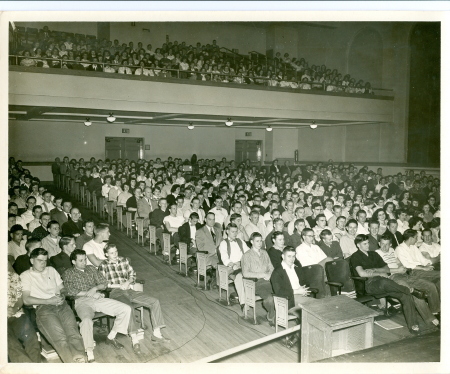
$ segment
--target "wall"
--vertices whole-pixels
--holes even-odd
[[[154,159],[158,157],[166,158],[170,156],[190,159],[193,153],[197,154],[198,158],[214,158],[218,159],[225,157],[230,160],[234,159],[235,140],[239,139],[250,140],[261,140],[263,144],[263,162],[264,158],[264,151],[265,129],[253,129],[251,137],[246,137],[245,133],[249,129],[227,128],[197,127],[193,130],[189,130],[184,126],[147,126],[139,125],[127,126],[120,124],[103,124],[95,123],[89,127],[79,123],[67,122],[11,121],[9,125],[9,154],[17,159],[30,162],[50,161],[57,157],[62,157],[66,155],[71,158],[89,157],[105,158],[105,137],[123,137],[123,136],[144,138],[144,144],[150,145],[150,150],[145,150],[145,159]],[[129,134],[122,134],[121,130],[124,126],[131,129]],[[68,134],[70,134],[70,143],[68,143]]]
[[[276,129],[272,131],[273,137],[273,143],[275,146],[273,150],[273,159],[280,158],[293,158],[295,150],[298,148],[298,132],[301,130],[295,129]]]

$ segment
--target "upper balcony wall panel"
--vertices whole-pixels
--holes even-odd
[[[193,82],[170,79],[151,79],[139,76],[111,76],[106,73],[75,73],[53,69],[47,72],[33,72],[22,68],[11,68],[9,76],[9,104],[16,105],[50,106],[101,109],[110,111],[119,110],[158,112],[189,114],[222,115],[227,117],[240,116],[269,117],[273,118],[387,122],[393,122],[393,98],[371,97],[358,97],[338,94],[289,92],[289,90],[275,89],[253,86],[245,86],[217,84],[209,82]]]

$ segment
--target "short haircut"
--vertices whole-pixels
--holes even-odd
[[[236,213],[232,213],[230,217],[230,222],[232,222],[236,220],[237,218],[241,218],[242,217],[241,214]]]
[[[59,226],[60,226],[58,221],[54,220],[52,220],[48,223],[47,227],[50,229],[52,225],[57,224]]]
[[[356,225],[358,225],[357,221],[355,219],[351,219],[349,220],[348,220],[345,226],[345,227],[349,227],[350,224],[353,223]]]
[[[306,225],[305,220],[306,219],[300,218],[298,219],[296,219],[294,223],[294,226],[296,226],[301,222],[305,223]]]
[[[109,249],[113,248],[117,248],[116,244],[112,243],[108,243],[108,244],[104,246],[103,251],[105,255],[107,254]]]
[[[29,239],[28,239],[25,245],[27,252],[29,252],[33,245],[34,245],[41,242],[41,240],[37,238],[33,237]]]
[[[237,228],[238,230],[238,227],[235,223],[231,222],[227,225],[226,230],[229,230],[231,228]]]
[[[11,227],[10,232],[12,234],[16,232],[22,230],[23,232],[24,228],[20,224],[16,224]]]
[[[303,237],[307,235],[306,234],[309,232],[312,232],[313,234],[313,230],[310,228],[304,228],[301,233],[302,238]]]
[[[370,220],[368,224],[370,228],[370,225],[375,225],[379,226],[380,224],[378,221],[374,220]]]
[[[33,196],[29,196],[26,200],[27,204],[29,200],[34,199],[36,201],[37,201],[35,197]]]
[[[274,243],[276,238],[277,238],[278,235],[282,235],[284,238],[284,234],[280,231],[275,231],[272,235],[272,243]]]
[[[30,259],[32,259],[36,258],[41,255],[48,256],[48,252],[43,248],[34,248],[30,255]]]
[[[383,240],[389,240],[387,241],[391,242],[391,236],[389,234],[385,233],[380,237],[380,241]]]
[[[326,221],[326,216],[324,214],[320,214],[316,216],[315,220],[318,221],[318,219],[323,218],[325,218]]]
[[[177,204],[175,203],[171,203],[173,204],[170,204],[168,208],[170,209],[174,206],[177,207]]]
[[[250,235],[250,239],[248,240],[252,241],[257,237],[261,237],[262,239],[262,235],[258,232],[254,232]]]
[[[199,219],[199,216],[197,212],[192,212],[189,217],[191,219],[195,219],[193,218]]]
[[[40,217],[41,219],[45,216],[49,216],[50,218],[51,214],[48,212],[43,212]]]
[[[318,207],[322,207],[323,206],[319,203],[316,203],[312,204],[312,210],[313,210]]]
[[[320,238],[323,239],[325,236],[332,235],[332,232],[330,230],[326,229],[322,230],[320,234]]]
[[[365,210],[361,209],[359,211],[358,209],[357,216],[360,216],[358,215],[363,214],[367,215],[367,212]]]
[[[35,205],[32,210],[32,211],[34,214],[37,209],[41,209],[43,208],[39,205]]]
[[[408,229],[404,231],[403,235],[404,241],[406,241],[411,238],[415,237],[417,235],[417,231],[412,229]]]
[[[288,252],[294,252],[296,251],[294,247],[290,246],[286,246],[283,250],[283,254],[287,253]]]
[[[389,224],[387,225],[393,224],[393,223],[397,224],[397,220],[393,219],[389,219],[387,223]]]
[[[60,249],[63,250],[64,246],[69,244],[74,237],[72,236],[66,235],[68,236],[64,236],[60,239],[59,244]]]
[[[91,218],[87,219],[83,222],[83,227],[86,227],[86,224],[89,223],[93,223],[95,224],[93,219]]]
[[[96,225],[94,229],[95,235],[97,235],[102,232],[109,228],[109,224],[105,223],[101,223],[97,225]]]
[[[369,238],[369,236],[364,234],[358,234],[355,238],[354,242],[356,246],[362,242],[367,241]]]
[[[86,257],[86,252],[84,250],[80,249],[76,249],[70,254],[70,258],[71,264],[74,261],[76,261],[78,255],[85,255]]]
[[[273,221],[273,225],[276,226],[274,225],[280,222],[282,222],[284,225],[284,222],[282,218],[275,218]]]

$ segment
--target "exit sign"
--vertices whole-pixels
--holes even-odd
[[[245,136],[250,137],[252,136],[252,132],[247,132],[246,131]]]
[[[130,133],[130,129],[123,128],[122,131],[122,133],[128,133],[126,134]]]

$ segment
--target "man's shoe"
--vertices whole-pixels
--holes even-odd
[[[162,337],[158,337],[154,335],[152,335],[151,340],[153,341],[160,342],[164,342],[169,343],[171,340],[170,339],[163,336]]]
[[[124,347],[116,338],[112,339],[106,338],[105,343],[106,345],[110,345],[113,346],[114,349],[118,350],[124,348]]]
[[[133,345],[132,348],[135,354],[137,355],[141,355],[142,351],[141,353],[140,345],[141,344],[137,343]]]
[[[270,326],[273,327],[275,327],[275,318],[271,319],[269,318],[269,314],[268,312],[266,319],[267,317],[267,321],[268,321]]]

